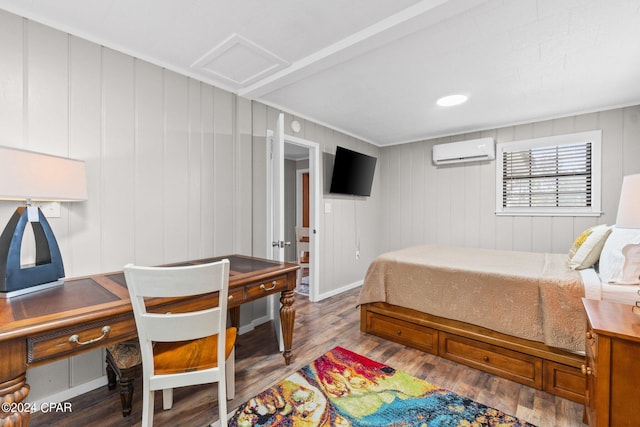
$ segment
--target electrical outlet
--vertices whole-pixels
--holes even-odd
[[[41,202],[38,206],[46,218],[61,218],[61,207],[60,202]]]
[[[360,259],[360,251],[356,250],[355,253],[355,259],[358,260]]]

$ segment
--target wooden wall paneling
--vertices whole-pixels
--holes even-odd
[[[399,179],[402,184],[399,188],[399,196],[401,200],[407,201],[407,203],[399,203],[393,207],[398,211],[399,219],[399,225],[398,229],[400,236],[400,243],[401,247],[413,246],[414,242],[414,238],[416,231],[412,220],[414,212],[416,189],[415,181],[413,179],[413,171],[419,167],[415,164],[412,155],[411,145],[400,145],[400,164],[404,166],[398,171],[400,172]]]
[[[573,229],[574,217],[562,216],[560,217],[553,217],[551,237],[552,238],[550,247],[545,252],[560,253],[568,253],[569,250],[575,239]]]
[[[28,136],[27,149],[57,155],[68,156],[68,98],[69,94],[68,83],[68,35],[28,20],[27,31],[27,132]]]
[[[214,142],[215,138],[214,133],[214,87],[207,85],[202,85],[200,101],[201,115],[201,137],[200,170],[201,182],[200,187],[201,191],[200,236],[200,246],[203,256],[214,255],[214,215],[215,209],[213,196],[216,190],[214,180]]]
[[[425,188],[424,195],[426,202],[423,217],[423,223],[425,224],[424,239],[424,243],[435,243],[436,239],[438,226],[437,221],[437,216],[439,201],[437,198],[436,182],[437,178],[437,169],[433,166],[432,157],[432,149],[433,143],[426,144],[424,154],[421,165],[425,169],[424,180],[424,186]]]
[[[508,250],[512,249],[513,229],[514,217],[510,216],[495,216],[495,249]],[[515,131],[513,127],[505,127],[497,130],[496,143],[501,142],[507,142],[514,141],[515,137],[514,131]],[[497,192],[495,197],[499,200],[500,196],[499,191],[495,188],[495,179],[493,189],[494,193]],[[486,191],[491,191],[488,187]]]
[[[236,194],[236,204],[234,210],[235,214],[238,219],[234,232],[234,252],[249,255],[252,253],[252,183],[253,176],[252,159],[252,142],[251,101],[243,98],[237,98],[236,119],[238,123],[236,127],[237,140],[236,145],[236,171],[235,175],[237,182],[235,194]]]
[[[133,58],[109,49],[103,48],[102,53],[102,98],[103,104],[102,167],[102,209],[100,218],[102,247],[102,271],[119,270],[134,259],[134,249],[135,223],[132,208],[135,204],[134,183],[135,154],[134,147],[135,132],[134,111],[134,83]]]
[[[425,178],[426,168],[424,167],[425,161],[425,152],[427,148],[425,144],[415,143],[409,145],[409,149],[412,163],[411,172],[412,194],[410,196],[411,206],[410,204],[411,223],[410,221],[411,230],[410,239],[411,245],[416,245],[424,243],[426,234],[425,230],[426,226],[424,219],[424,213],[426,209],[426,205],[429,201],[425,196],[426,189]]]
[[[464,206],[461,209],[463,215],[463,219],[460,227],[463,231],[463,246],[468,247],[477,247],[481,246],[480,239],[481,232],[480,228],[481,222],[481,198],[483,197],[481,176],[483,167],[485,162],[475,162],[464,165],[461,172],[464,180],[462,194]],[[466,137],[466,139],[472,139],[479,138],[480,134]]]
[[[495,230],[496,226],[495,203],[496,194],[495,193],[496,166],[495,161],[481,163],[480,168],[479,181],[480,185],[479,218],[479,246],[487,248],[495,248]],[[483,131],[479,137],[491,137],[496,140],[497,130]]]
[[[25,21],[0,9],[0,49],[2,56],[0,63],[0,76],[2,76],[2,89],[0,107],[0,144],[6,146],[23,147],[24,139],[24,112],[26,100],[24,96],[25,90],[24,73],[25,75],[24,40],[23,36]],[[13,213],[14,207],[9,215]]]
[[[164,149],[164,78],[162,69],[145,62],[135,60],[135,156],[134,205],[130,213],[135,216],[135,259],[130,261],[143,265],[155,265],[165,262],[164,245],[165,230],[164,187],[165,158]]]
[[[187,130],[188,134],[187,139],[188,148],[187,185],[188,202],[189,210],[182,215],[188,215],[188,250],[187,257],[191,259],[203,258],[203,253],[201,244],[202,236],[201,228],[202,220],[202,150],[203,139],[202,130],[202,110],[201,112],[202,98],[201,89],[204,84],[189,78],[188,85],[188,123]]]
[[[267,257],[266,247],[267,235],[267,213],[265,207],[267,204],[267,195],[266,168],[267,156],[266,151],[267,109],[266,105],[256,102],[252,102],[251,110],[252,130],[252,155],[251,159],[252,175],[252,241],[252,251],[254,256]]]
[[[26,108],[26,137],[25,144],[22,148],[55,155],[68,156],[69,91],[68,86],[68,35],[30,21],[27,25],[26,54]],[[52,218],[49,222],[59,244],[63,259],[69,255],[69,246],[67,242],[69,238],[67,209],[65,205],[59,218]],[[26,233],[23,249],[28,261],[33,262],[35,255],[34,242]]]
[[[600,116],[600,124],[603,130],[603,150],[602,169],[603,173],[602,182],[603,187],[602,196],[602,206],[603,214],[600,221],[609,224],[615,224],[616,220],[620,192],[622,185],[623,178],[626,173],[623,169],[627,155],[625,151],[624,130],[627,124],[624,121],[622,110],[615,110],[615,112],[603,112]]]
[[[623,153],[624,153],[622,169],[624,175],[635,174],[640,173],[640,106],[635,106],[622,109],[624,127],[622,136],[623,144]]]
[[[601,218],[602,223],[611,224],[615,224],[620,191],[624,174],[623,167],[626,155],[624,151],[623,131],[624,123],[624,117],[621,109],[619,109],[600,113],[596,119],[593,114],[586,117],[591,120],[583,127],[592,126],[592,122],[596,122],[602,130],[602,143],[603,147],[602,162],[602,204],[603,214]]]
[[[188,256],[189,246],[189,212],[192,208],[189,198],[189,160],[188,127],[189,121],[188,78],[164,69],[164,120],[165,124],[164,149],[163,198],[164,224],[163,232],[164,236],[164,262],[171,262],[182,261]]]
[[[385,157],[385,164],[386,170],[381,170],[388,178],[386,180],[387,186],[386,191],[386,195],[383,196],[386,201],[385,212],[386,219],[385,224],[389,234],[388,242],[390,250],[398,249],[402,247],[402,241],[399,229],[399,223],[400,221],[398,208],[403,202],[400,197],[401,193],[400,190],[402,182],[401,177],[401,162],[400,158],[401,146],[391,147],[387,152],[388,153]]]
[[[101,90],[101,47],[76,37],[70,37],[69,42],[69,157],[85,160],[86,169],[88,201],[68,204],[69,217],[70,249],[63,258],[66,272],[69,276],[78,276],[91,274],[101,270],[100,260],[101,254],[100,223],[94,219],[99,218],[102,210],[101,179],[101,139],[102,117]]]
[[[554,218],[547,216],[532,217],[531,228],[531,245],[528,251],[535,252],[550,252],[549,243],[552,238],[552,225]]]
[[[102,349],[97,349],[92,351],[71,357],[68,361],[69,365],[69,376],[68,383],[70,387],[74,387],[81,386],[86,383],[101,377],[105,368],[105,360],[102,356]],[[66,383],[62,382],[57,385],[63,385]]]
[[[436,180],[435,180],[437,204],[436,222],[438,226],[436,232],[436,237],[435,242],[439,244],[451,244],[451,225],[452,221],[451,216],[451,201],[453,189],[452,186],[453,176],[455,172],[455,166],[445,165],[436,168]],[[446,141],[440,141],[437,143],[442,143]]]
[[[21,148],[58,155],[68,156],[69,91],[68,80],[68,36],[31,21],[26,21],[23,42],[25,46],[24,68],[26,79],[22,88],[26,96],[23,100],[24,114],[24,139]],[[37,384],[38,388],[29,398],[35,399],[59,392],[61,387],[66,387],[71,378],[71,361],[63,360],[50,365],[45,369],[31,370],[27,371],[27,381],[33,385]],[[60,246],[63,259],[69,255],[68,220],[65,224],[61,217],[49,221]],[[37,381],[44,377],[47,381]],[[15,109],[15,105],[9,107]]]
[[[463,163],[463,164],[452,165],[448,173],[449,201],[449,213],[448,217],[444,218],[449,235],[448,244],[463,246],[465,245],[465,236],[466,226],[465,222],[467,215],[466,194],[465,169],[472,166]],[[472,211],[473,209],[470,204],[468,206]]]
[[[234,209],[234,196],[233,192],[235,171],[234,167],[233,130],[234,96],[230,93],[216,88],[214,94],[214,131],[215,135],[214,146],[214,191],[213,195],[214,201],[214,254],[223,254],[233,252]]]

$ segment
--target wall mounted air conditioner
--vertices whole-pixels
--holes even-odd
[[[434,165],[441,165],[465,162],[491,160],[495,159],[495,145],[492,137],[442,144],[433,145],[432,156]]]

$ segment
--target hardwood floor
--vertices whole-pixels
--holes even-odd
[[[394,367],[487,405],[517,416],[540,427],[585,426],[582,422],[583,405],[464,366],[448,360],[362,333],[359,328],[359,310],[355,307],[359,288],[314,304],[309,302],[307,298],[296,295],[296,326],[294,336],[294,353],[291,365],[286,367],[275,343],[275,334],[271,323],[261,325],[253,331],[239,337],[236,349],[236,397],[227,405],[230,411],[259,392],[338,345]],[[37,413],[32,415],[31,426],[81,426],[104,427],[141,425],[141,382],[137,380],[135,387],[132,416],[122,418],[118,391],[109,392],[106,386],[70,400],[73,413]],[[154,426],[205,426],[217,419],[216,385],[205,385],[174,390],[174,405],[170,411],[162,411],[162,393],[156,393]]]

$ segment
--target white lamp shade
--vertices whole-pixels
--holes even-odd
[[[81,201],[87,199],[87,190],[85,165],[83,161],[6,147],[0,147],[0,199],[7,200],[60,201]]]
[[[623,228],[640,228],[640,174],[624,176],[620,197],[617,215],[616,226]]]

